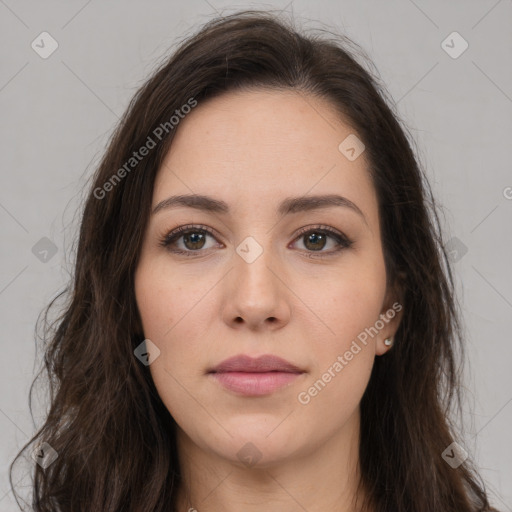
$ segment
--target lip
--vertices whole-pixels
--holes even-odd
[[[291,383],[305,372],[291,363],[279,357],[272,355],[265,355],[255,358],[245,355],[239,355],[225,360],[215,367],[209,370],[208,374],[226,389],[245,396],[260,396],[269,394]]]
[[[301,369],[286,360],[274,355],[266,354],[255,358],[253,358],[247,355],[238,355],[225,360],[213,368],[209,370],[209,373],[242,372],[251,372],[258,373],[275,371],[293,373],[304,373]]]

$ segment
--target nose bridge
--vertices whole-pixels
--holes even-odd
[[[231,281],[226,320],[230,322],[236,321],[238,324],[242,320],[253,326],[259,326],[268,319],[273,323],[283,324],[289,316],[289,306],[287,302],[286,293],[282,283],[278,276],[279,268],[278,255],[271,249],[271,236],[260,235],[261,243],[254,236],[249,236],[242,240],[235,249],[233,273],[231,271]]]
[[[270,236],[266,236],[264,241],[261,234],[258,241],[255,237],[251,236],[246,237],[236,248],[235,263],[235,278],[237,282],[237,288],[241,290],[245,296],[253,296],[256,300],[259,294],[264,293],[267,300],[278,292],[277,288],[276,277],[270,269],[277,265],[276,256],[272,251],[271,245]],[[261,296],[258,300],[262,300]]]

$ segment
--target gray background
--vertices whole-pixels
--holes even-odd
[[[34,327],[39,312],[64,285],[69,274],[79,206],[85,184],[101,156],[108,136],[134,93],[174,43],[217,13],[226,14],[244,8],[285,8],[314,28],[317,20],[352,37],[372,58],[402,117],[417,143],[420,162],[426,167],[435,194],[445,213],[444,230],[454,251],[456,277],[467,335],[468,358],[465,448],[476,460],[499,509],[512,511],[512,452],[510,436],[512,421],[511,355],[512,279],[509,268],[512,257],[512,177],[510,159],[512,124],[512,0],[458,1],[368,1],[330,0],[235,4],[216,0],[190,0],[184,4],[166,1],[30,1],[0,0],[0,67],[1,146],[0,232],[2,239],[0,274],[0,320],[3,330],[0,369],[2,392],[0,399],[0,511],[16,510],[7,479],[7,466],[34,429],[28,408],[28,389],[40,360],[35,360]],[[58,42],[58,48],[47,60],[40,57],[30,45],[45,30]],[[470,44],[466,51],[454,59],[442,48],[443,41],[455,30]],[[42,262],[31,250],[45,236],[58,248],[56,254]],[[462,49],[460,40],[447,39],[452,52]],[[44,404],[34,414],[38,426],[46,408]]]

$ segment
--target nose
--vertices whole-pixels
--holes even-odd
[[[231,328],[256,330],[276,330],[285,326],[289,321],[291,314],[290,301],[291,292],[286,283],[286,279],[269,250],[264,252],[254,261],[250,262],[246,261],[236,253],[234,257],[234,268],[228,273],[223,314],[223,319]]]

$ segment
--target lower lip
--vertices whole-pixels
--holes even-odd
[[[225,372],[223,373],[212,373],[211,375],[223,386],[227,389],[246,396],[259,396],[269,394],[290,383],[302,374],[298,373],[282,372],[266,372],[262,373],[250,372]]]

